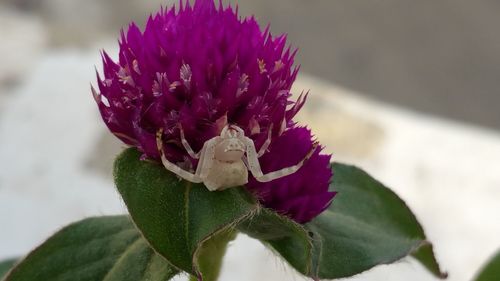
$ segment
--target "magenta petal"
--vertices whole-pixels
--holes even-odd
[[[266,183],[259,182],[253,178],[250,179],[248,186],[257,196],[265,207],[271,208],[301,223],[309,221],[323,211],[330,203],[335,193],[329,192],[329,184],[332,176],[332,172],[329,165],[331,156],[320,154],[322,148],[317,148],[309,160],[295,173],[286,177]],[[312,137],[311,133],[308,129],[301,127],[289,128],[282,136],[273,140],[273,142],[270,147],[270,151],[263,156],[260,161],[264,173],[273,171],[296,164],[305,156],[312,147]]]
[[[185,5],[177,11],[173,8],[163,10],[150,17],[143,32],[134,22],[130,24],[127,30],[121,33],[119,59],[116,63],[107,53],[103,51],[104,78],[98,77],[99,91],[97,97],[108,102],[109,107],[99,102],[101,113],[106,124],[118,137],[129,145],[137,146],[148,158],[159,159],[152,137],[162,127],[166,133],[164,143],[179,143],[178,124],[190,126],[193,133],[189,134],[188,140],[200,149],[206,140],[215,136],[216,132],[206,133],[216,120],[227,113],[228,122],[248,129],[252,117],[257,118],[265,131],[271,124],[278,129],[285,118],[287,125],[302,103],[301,99],[297,105],[279,93],[289,91],[296,75],[293,57],[289,50],[285,50],[286,36],[273,37],[266,31],[262,32],[254,18],[241,19],[231,7],[216,7],[212,0],[198,0],[192,5]],[[259,138],[258,144],[264,141],[261,134],[251,138]],[[179,154],[184,153],[183,148],[178,146]],[[170,159],[177,162],[181,159]],[[279,134],[277,129],[273,135]]]

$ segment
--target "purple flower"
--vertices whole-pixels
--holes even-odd
[[[257,182],[253,177],[246,186],[257,195],[257,197],[263,205],[289,217],[300,223],[306,223],[318,215],[328,207],[336,193],[334,192],[328,192],[329,183],[332,176],[331,170],[329,166],[331,155],[320,155],[321,148],[318,147],[310,159],[295,173],[286,177],[266,183]],[[297,163],[310,150],[312,145],[311,140],[312,136],[310,130],[302,127],[294,127],[287,130],[271,144],[269,152],[264,155],[260,160],[262,168],[264,173],[280,169]]]
[[[242,128],[246,136],[252,139],[257,149],[264,144],[271,129],[271,150],[260,159],[264,170],[282,167],[295,161],[300,161],[312,146],[311,133],[303,128],[297,128],[292,119],[304,104],[306,96],[301,95],[297,101],[291,101],[290,89],[298,72],[298,67],[294,66],[295,51],[286,46],[286,35],[273,37],[267,28],[263,33],[253,17],[242,20],[231,7],[215,6],[212,0],[197,0],[193,6],[181,0],[179,9],[162,10],[155,15],[150,17],[143,32],[133,23],[121,34],[119,59],[116,63],[103,51],[104,77],[98,76],[99,93],[93,89],[93,93],[103,119],[112,133],[128,145],[136,147],[143,153],[143,158],[161,159],[156,143],[156,133],[162,128],[165,154],[168,160],[188,170],[195,168],[198,162],[189,156],[181,142],[180,127],[184,131],[185,137],[195,151],[199,151],[207,140],[219,135],[225,125],[232,124]],[[250,180],[249,186],[261,199],[264,205],[277,210],[300,222],[308,221],[328,206],[333,196],[328,190],[328,183],[331,176],[329,165],[329,156],[319,155],[319,148],[298,172],[290,176],[264,184]]]

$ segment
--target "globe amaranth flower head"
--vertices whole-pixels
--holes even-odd
[[[181,0],[179,8],[163,9],[155,15],[150,17],[143,32],[133,23],[121,33],[119,59],[115,62],[103,51],[104,78],[98,74],[98,91],[93,89],[93,93],[103,119],[112,133],[128,145],[136,147],[143,153],[143,158],[159,160],[161,155],[156,142],[156,133],[161,130],[164,155],[171,162],[188,171],[194,171],[198,163],[186,150],[182,143],[181,132],[194,151],[201,151],[205,142],[219,135],[224,127],[229,124],[239,127],[253,142],[258,150],[269,138],[271,142],[268,150],[260,160],[262,171],[267,172],[296,164],[313,148],[313,153],[300,169],[291,175],[265,183],[260,182],[250,175],[248,187],[265,207],[271,208],[301,223],[307,222],[327,208],[335,194],[328,191],[329,182],[332,175],[329,166],[330,156],[320,154],[322,147],[314,148],[311,132],[306,128],[298,126],[292,119],[304,104],[306,97],[302,95],[297,101],[292,101],[290,89],[298,73],[298,67],[294,66],[295,51],[286,46],[286,35],[272,37],[268,28],[263,32],[253,17],[241,19],[231,7],[216,6],[212,0],[198,0],[192,5]]]

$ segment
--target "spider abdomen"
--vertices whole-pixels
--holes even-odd
[[[247,168],[242,160],[231,162],[225,162],[214,159],[214,162],[207,177],[204,181],[204,183],[208,189],[212,191],[217,190],[221,190],[232,187],[244,185],[248,182],[248,172]]]

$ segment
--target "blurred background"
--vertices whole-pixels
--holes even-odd
[[[413,1],[409,0],[342,1],[338,0],[241,0],[237,2],[241,16],[255,15],[263,26],[270,22],[273,34],[288,33],[290,42],[300,49],[297,60],[302,66],[295,92],[311,89],[310,100],[298,119],[309,125],[336,160],[350,162],[362,167],[393,188],[414,210],[434,244],[443,268],[449,271],[451,280],[470,280],[480,265],[500,247],[500,49],[500,1],[432,0]],[[123,213],[125,208],[113,188],[111,173],[113,158],[123,147],[103,126],[89,90],[89,83],[94,83],[94,65],[100,70],[99,51],[103,48],[116,55],[118,31],[132,20],[143,25],[147,16],[163,5],[172,5],[172,0],[107,0],[0,0],[0,226],[0,259],[24,254],[66,223],[92,215]],[[221,280],[301,280],[292,270],[275,258],[257,242],[241,236],[230,249]],[[383,266],[357,276],[354,280],[436,280],[410,258],[395,265]]]

